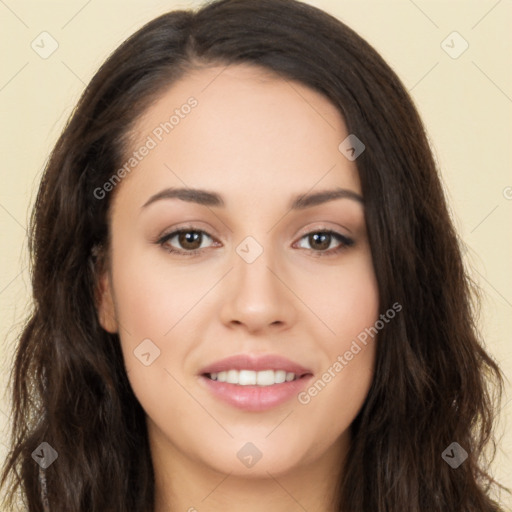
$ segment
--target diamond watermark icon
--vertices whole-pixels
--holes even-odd
[[[248,236],[237,246],[236,250],[237,254],[249,264],[254,262],[263,252],[263,248],[252,236]]]
[[[468,457],[467,453],[457,442],[453,442],[443,451],[442,456],[443,460],[448,463],[451,467],[455,469],[459,467]]]
[[[248,468],[252,468],[262,457],[262,453],[252,442],[248,442],[237,452],[237,456],[242,463]]]
[[[32,458],[37,462],[42,469],[46,469],[58,458],[58,454],[56,450],[52,446],[46,442],[42,442],[31,454]]]
[[[469,47],[469,43],[463,38],[461,34],[456,31],[452,31],[441,43],[441,47],[452,59],[456,59],[460,57]]]
[[[365,145],[355,134],[351,134],[342,141],[338,147],[338,149],[348,160],[353,161],[357,159],[365,150]]]
[[[43,59],[47,59],[57,50],[59,46],[58,42],[54,39],[52,35],[45,31],[42,31],[31,43],[31,48]]]
[[[159,347],[148,338],[142,341],[133,351],[134,355],[146,366],[150,366],[160,355],[160,351]]]

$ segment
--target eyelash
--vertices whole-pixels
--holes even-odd
[[[313,234],[319,234],[330,235],[339,241],[340,245],[334,249],[324,250],[304,249],[313,253],[314,257],[318,257],[333,256],[354,245],[354,240],[333,230],[327,229],[323,230],[321,229],[309,232],[303,235],[300,239],[301,240]],[[189,257],[197,255],[205,248],[201,248],[185,251],[187,250],[178,250],[170,246],[165,245],[169,240],[182,233],[202,233],[213,240],[213,237],[203,230],[190,226],[178,229],[159,238],[155,243],[163,248],[168,252],[176,255]]]

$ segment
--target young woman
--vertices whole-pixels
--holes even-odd
[[[502,383],[500,370],[483,348],[473,320],[472,293],[422,122],[402,83],[377,52],[348,27],[319,9],[291,0],[219,0],[194,11],[174,11],[151,21],[120,46],[94,76],[54,149],[43,176],[32,219],[31,238],[34,309],[19,340],[13,378],[13,446],[2,477],[13,505],[19,490],[28,511],[76,512],[252,511],[371,512],[500,511],[488,492],[493,482],[484,463]]]

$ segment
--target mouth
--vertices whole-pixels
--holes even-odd
[[[302,391],[313,377],[313,372],[290,360],[277,355],[253,356],[246,353],[219,361],[203,369],[199,374],[200,382],[208,391],[213,398],[231,406],[245,411],[260,412],[268,410],[290,401]]]

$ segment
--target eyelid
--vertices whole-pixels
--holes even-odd
[[[302,237],[302,236],[316,232],[327,232],[338,233],[343,236],[349,237],[352,234],[352,230],[345,226],[337,223],[337,227],[329,227],[326,225],[332,223],[320,222],[317,223],[304,229],[300,230],[298,236]],[[350,235],[343,235],[343,233],[339,233],[339,229],[341,228],[345,229]]]
[[[215,236],[209,232],[213,229],[209,227],[208,228],[200,227],[199,225],[190,223],[192,224],[187,224],[175,226],[171,228],[165,230],[160,234],[156,236],[157,237],[152,240],[156,243],[165,238],[168,238],[169,236],[178,234],[184,231],[191,231],[203,233],[213,239],[219,239]]]

